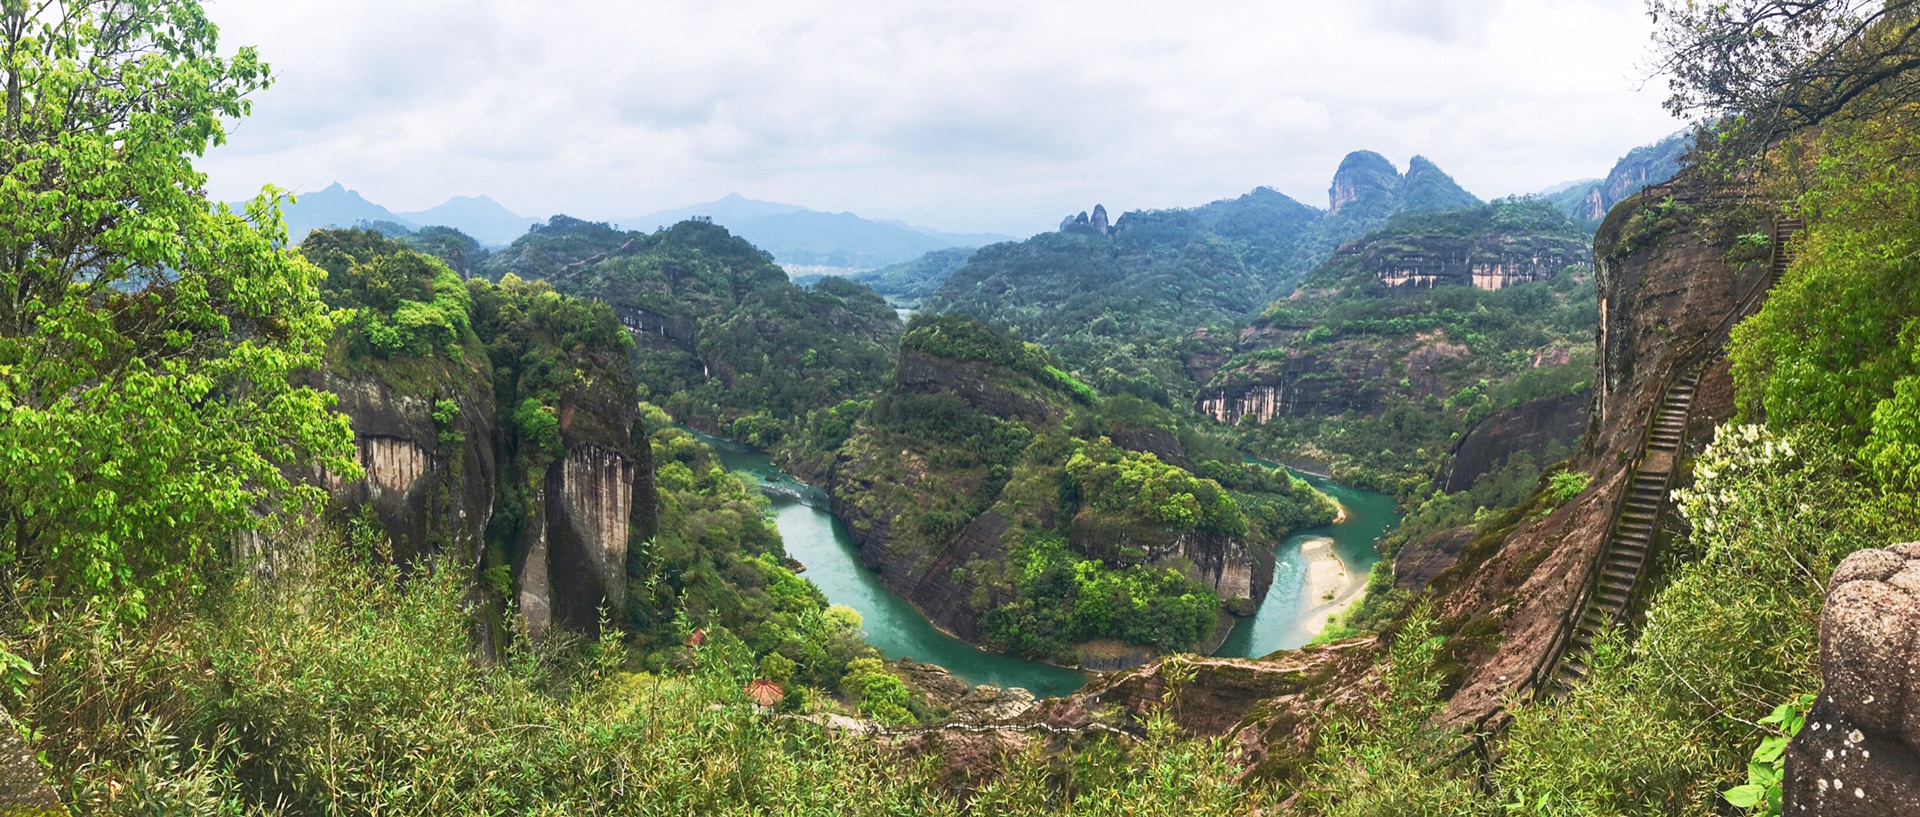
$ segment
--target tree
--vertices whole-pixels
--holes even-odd
[[[1656,22],[1657,69],[1668,76],[1672,93],[1666,105],[1675,114],[1743,118],[1751,144],[1764,145],[1781,134],[1819,123],[1869,99],[1874,113],[1895,109],[1920,97],[1920,84],[1913,75],[1920,63],[1920,0],[1737,0],[1718,4],[1690,0],[1649,0],[1649,12]]]
[[[0,124],[0,585],[8,595],[33,586],[137,620],[165,593],[191,585],[199,567],[239,530],[261,526],[262,509],[314,498],[318,489],[297,487],[287,475],[319,465],[350,476],[350,428],[321,392],[295,384],[296,375],[316,367],[332,323],[317,294],[323,273],[288,252],[276,195],[270,189],[239,214],[210,204],[193,161],[224,140],[224,122],[248,113],[248,95],[269,85],[269,71],[250,48],[220,57],[215,28],[194,0],[0,0],[0,82],[7,98]]]

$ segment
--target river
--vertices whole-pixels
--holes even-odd
[[[862,615],[867,639],[889,659],[907,658],[944,667],[968,683],[1025,688],[1042,697],[1062,695],[1079,688],[1086,680],[1082,672],[985,651],[936,629],[921,613],[881,584],[877,575],[861,563],[857,549],[844,525],[830,514],[825,493],[775,468],[766,453],[732,441],[695,432],[698,437],[713,448],[724,466],[755,481],[772,502],[776,523],[790,556],[807,567],[804,576],[816,584],[832,603],[849,606]],[[1272,643],[1305,644],[1311,635],[1295,640],[1288,629],[1299,624],[1305,575],[1299,555],[1301,544],[1313,535],[1331,536],[1359,582],[1378,558],[1372,549],[1373,539],[1397,520],[1391,498],[1341,486],[1309,475],[1308,479],[1348,508],[1347,523],[1296,536],[1283,543],[1273,591],[1255,616],[1241,621],[1220,655],[1245,656],[1262,655],[1287,646],[1266,647]]]
[[[1262,657],[1276,651],[1300,648],[1319,634],[1318,622],[1327,613],[1350,604],[1365,585],[1368,573],[1381,558],[1374,543],[1400,520],[1396,501],[1390,496],[1341,485],[1318,475],[1301,474],[1310,484],[1337,500],[1347,511],[1347,519],[1339,524],[1302,531],[1282,542],[1276,554],[1275,578],[1256,615],[1236,622],[1235,629],[1216,655],[1224,657]],[[1347,568],[1349,578],[1345,588],[1333,601],[1306,598],[1307,562],[1301,554],[1306,545],[1316,539],[1331,539],[1334,551]]]

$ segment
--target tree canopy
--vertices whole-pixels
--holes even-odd
[[[294,374],[316,364],[332,323],[317,291],[323,273],[280,248],[286,237],[272,191],[254,200],[243,215],[209,203],[193,160],[224,140],[224,122],[247,113],[247,95],[267,86],[271,75],[250,48],[221,57],[215,29],[195,2],[6,0],[0,6],[0,79],[7,98],[0,124],[0,476],[0,570],[25,579],[0,586],[48,588],[138,617],[228,536],[255,523],[262,508],[306,492],[288,481],[289,467],[318,463],[350,473],[348,426],[318,391],[294,385]]]

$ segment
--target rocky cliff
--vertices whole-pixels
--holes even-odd
[[[436,367],[442,398],[458,408],[449,422],[441,423],[434,418],[435,398],[399,393],[376,373],[345,374],[334,370],[321,374],[318,385],[339,397],[337,409],[353,421],[357,458],[366,478],[349,484],[329,477],[328,486],[335,499],[351,511],[370,509],[393,540],[396,559],[407,562],[444,552],[462,563],[476,563],[484,547],[484,534],[491,519],[499,469],[493,441],[499,429],[491,395],[475,391],[464,378],[485,378],[491,373],[482,367]]]
[[[1691,362],[1706,364],[1689,421],[1688,443],[1699,447],[1732,410],[1730,376],[1718,352],[1742,305],[1765,281],[1764,263],[1731,261],[1734,233],[1763,226],[1740,221],[1742,196],[1684,177],[1674,187],[1675,202],[1638,196],[1616,207],[1598,233],[1595,246],[1600,322],[1589,433],[1569,468],[1594,476],[1590,489],[1543,520],[1524,521],[1468,549],[1456,565],[1434,581],[1438,613],[1458,628],[1491,635],[1457,646],[1457,658],[1467,669],[1447,711],[1458,722],[1476,722],[1499,712],[1501,700],[1533,682],[1594,566],[1610,527],[1612,507],[1625,489],[1643,431],[1670,378]]]
[[[1591,357],[1571,351],[1588,345],[1595,320],[1590,255],[1578,226],[1543,202],[1505,201],[1465,210],[1405,215],[1345,246],[1312,272],[1290,297],[1275,302],[1237,337],[1225,362],[1197,356],[1188,361],[1189,370],[1213,371],[1193,403],[1197,412],[1218,422],[1242,427],[1244,435],[1271,458],[1326,461],[1348,478],[1437,479],[1469,426],[1489,414],[1538,399],[1577,391],[1588,377]]]
[[[1636,148],[1616,163],[1605,179],[1582,185],[1571,186],[1548,195],[1549,199],[1575,218],[1597,226],[1614,207],[1645,187],[1667,181],[1680,171],[1682,161],[1692,145],[1692,133],[1683,131],[1672,135],[1657,143]]]
[[[346,518],[371,520],[393,545],[393,559],[406,565],[434,556],[474,570],[480,594],[490,602],[514,601],[529,633],[538,636],[554,624],[594,633],[604,608],[617,615],[625,602],[628,542],[653,535],[656,517],[651,452],[640,417],[626,333],[610,310],[555,295],[545,284],[462,282],[425,257],[372,233],[321,230],[302,249],[330,272],[328,296],[333,305],[357,310],[331,344],[315,384],[337,396],[337,408],[353,425],[363,478],[352,482],[319,475]],[[386,312],[402,309],[430,313],[446,326],[438,343],[386,340]],[[390,290],[413,294],[422,300],[385,301]]]
[[[1593,395],[1589,389],[1570,394],[1546,397],[1494,413],[1481,421],[1459,440],[1440,479],[1443,491],[1453,493],[1470,489],[1481,476],[1496,470],[1517,455],[1525,454],[1541,467],[1558,461],[1573,451],[1590,424]]]

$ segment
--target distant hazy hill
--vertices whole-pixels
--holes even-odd
[[[283,208],[291,242],[299,243],[313,230],[331,227],[350,227],[364,223],[390,222],[413,230],[422,226],[362,197],[357,191],[349,190],[337,182],[318,192],[297,194],[296,202]]]
[[[912,260],[866,272],[845,276],[868,286],[881,295],[897,300],[912,303],[931,295],[959,268],[967,262],[977,250],[970,247],[956,247],[931,252]],[[811,286],[824,276],[819,275],[795,276],[795,283]]]
[[[794,205],[757,201],[734,194],[717,201],[628,218],[615,219],[613,223],[628,229],[655,230],[695,217],[705,217],[772,254],[782,265],[813,266],[853,269],[874,269],[912,260],[932,251],[956,247],[971,247],[1013,239],[1006,236],[987,234],[953,234],[897,222],[866,219],[850,213],[825,213]]]
[[[456,197],[429,210],[398,214],[403,218],[421,225],[452,227],[490,246],[501,246],[511,243],[526,233],[532,226],[543,223],[541,219],[519,216],[490,198],[483,195]]]
[[[284,213],[291,240],[298,244],[314,229],[384,224],[397,226],[409,231],[434,226],[454,228],[488,246],[504,246],[522,235],[541,220],[518,216],[486,196],[457,197],[426,211],[398,213],[368,200],[337,182],[321,191],[299,194],[296,202],[286,207]]]
[[[1605,179],[1563,184],[1538,194],[1590,228],[1595,227],[1616,204],[1644,188],[1671,179],[1679,170],[1683,159],[1691,147],[1691,133],[1684,131],[1672,135],[1655,144],[1635,148],[1619,161]]]

